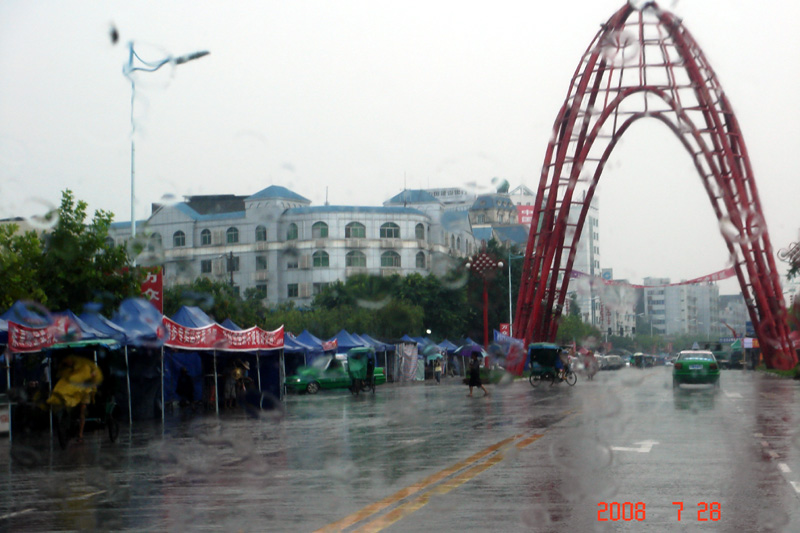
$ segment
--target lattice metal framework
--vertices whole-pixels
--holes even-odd
[[[598,181],[615,145],[634,122],[645,117],[662,121],[676,135],[691,156],[718,220],[767,364],[779,368],[792,368],[798,360],[790,339],[781,287],[746,147],[731,105],[699,46],[679,19],[651,2],[638,9],[627,3],[604,24],[583,56],[569,86],[568,95],[556,119],[541,174],[524,264],[514,327],[515,335],[527,342],[554,340],[567,292],[578,243]],[[573,205],[581,208],[577,223],[570,222],[569,211]]]

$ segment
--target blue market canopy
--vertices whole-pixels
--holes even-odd
[[[241,328],[229,318],[226,318],[221,324],[221,326],[227,329],[234,331],[241,331],[242,328]]]
[[[306,330],[304,330],[301,334],[296,337],[296,339],[304,344],[323,350],[322,341]]]
[[[162,321],[162,316],[149,301],[140,298],[124,300],[112,319],[115,324],[125,330],[130,345],[155,348],[163,346],[166,339],[166,329]]]
[[[184,327],[199,328],[205,327],[216,323],[203,310],[195,306],[183,306],[170,318],[175,322]]]
[[[395,351],[395,346],[391,344],[384,343],[375,339],[370,336],[366,334],[361,334],[359,337],[370,344],[375,347],[376,351]]]
[[[448,353],[454,353],[458,347],[447,339],[446,339],[437,345]]]
[[[84,313],[80,315],[80,319],[95,330],[100,332],[105,338],[111,338],[123,344],[127,343],[127,336],[124,329],[117,325],[107,318],[97,313]]]
[[[328,340],[330,341],[337,340],[337,353],[344,353],[353,348],[364,347],[370,347],[365,345],[363,341],[359,341],[351,336],[346,330],[342,329],[334,337]]]

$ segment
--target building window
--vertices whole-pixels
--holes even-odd
[[[380,238],[385,239],[391,238],[396,239],[400,239],[400,229],[398,225],[390,222],[382,225],[380,229]]]
[[[152,233],[148,239],[148,251],[153,252],[163,247],[162,238],[160,233]]]
[[[315,251],[312,257],[313,261],[313,267],[320,268],[329,267],[329,256],[327,252],[323,251]]]
[[[287,297],[291,298],[295,298],[299,296],[299,286],[296,282],[292,284],[288,284],[287,287]]]
[[[366,267],[366,257],[364,253],[359,251],[351,251],[346,254],[346,267]]]
[[[211,245],[212,243],[212,238],[210,230],[204,228],[201,232],[201,246]]]
[[[297,240],[298,238],[298,228],[296,224],[294,223],[290,223],[287,229],[287,233],[286,238],[288,240]]]
[[[258,225],[255,231],[255,238],[256,242],[265,242],[267,239],[267,231],[265,226],[261,225]]]
[[[211,273],[212,271],[212,260],[208,259],[210,260],[201,260],[201,273],[206,274]]]
[[[289,269],[297,269],[299,266],[298,256],[289,256],[287,259],[287,264],[286,268]]]
[[[227,272],[239,272],[239,256],[233,256],[229,255],[227,258]]]
[[[366,238],[366,230],[364,225],[360,223],[356,222],[352,222],[347,224],[345,228],[345,238]]]
[[[478,214],[477,217],[476,223],[480,224],[484,224],[486,222],[484,214]]]
[[[415,238],[418,240],[425,240],[425,230],[424,225],[420,223],[415,226]]]
[[[313,295],[315,296],[321,293],[329,284],[330,283],[325,282],[322,282],[318,283],[313,283]]]
[[[185,233],[182,231],[176,231],[173,235],[173,246],[176,247],[184,247],[185,245]]]
[[[256,260],[255,267],[256,271],[263,271],[267,270],[267,257],[265,256],[256,256]]]
[[[267,284],[263,283],[259,283],[261,284],[256,284],[255,289],[255,294],[256,298],[260,299],[264,299],[267,298]]]
[[[324,238],[328,238],[328,225],[323,222],[317,222],[312,225],[312,238],[317,239]]]
[[[226,242],[229,244],[234,244],[239,242],[239,234],[238,229],[234,227],[229,227],[226,232]]]
[[[401,266],[401,260],[400,256],[397,252],[391,251],[386,251],[381,256],[381,267],[386,268],[397,268]]]
[[[416,255],[416,267],[419,268],[424,268],[426,267],[426,263],[425,254],[422,252],[418,252]]]
[[[460,251],[461,249],[461,239],[459,236],[456,241],[456,249]]]

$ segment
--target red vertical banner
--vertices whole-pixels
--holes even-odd
[[[141,269],[145,272],[145,277],[142,283],[141,288],[142,296],[148,300],[159,312],[163,314],[163,274],[161,266],[146,268]]]
[[[511,335],[510,330],[510,324],[508,323],[500,323],[499,326],[499,332],[503,334],[509,336]]]

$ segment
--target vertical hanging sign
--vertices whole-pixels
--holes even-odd
[[[141,288],[142,296],[148,300],[159,312],[163,314],[163,272],[161,266],[141,269],[145,272],[145,277],[142,283]]]

